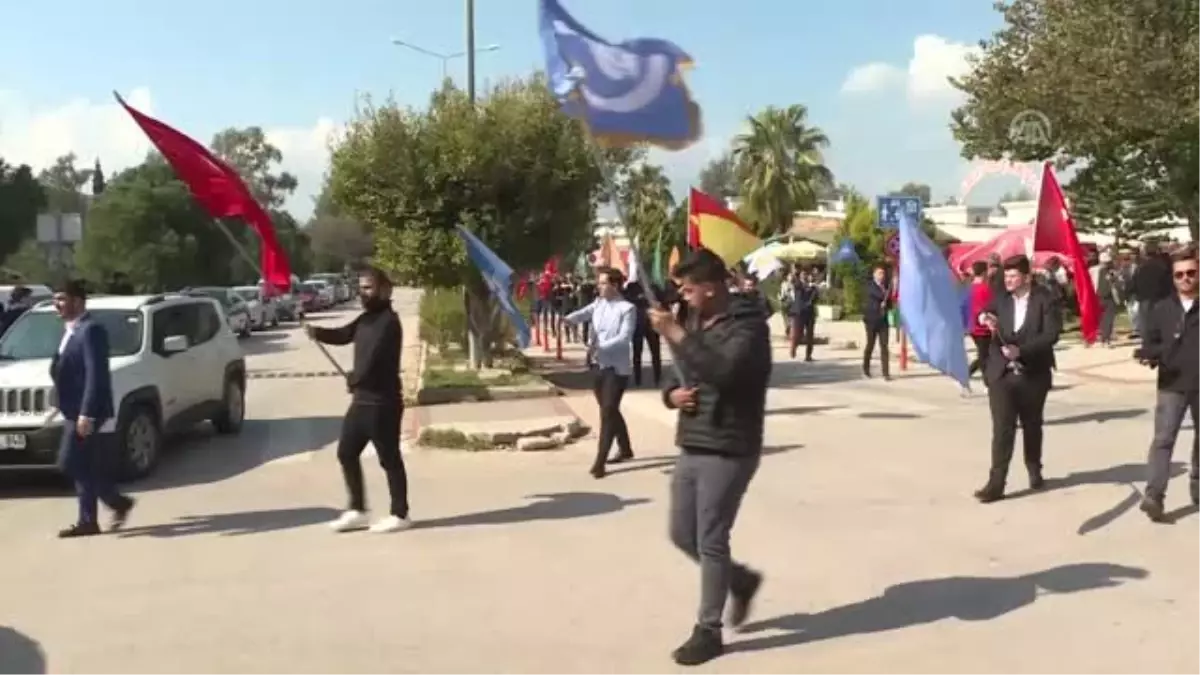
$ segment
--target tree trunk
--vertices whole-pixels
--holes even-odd
[[[469,335],[468,336],[468,354],[470,367],[477,370],[483,367],[491,367],[493,363],[493,352],[491,345],[493,341],[492,302],[487,288],[480,283],[470,283],[464,290],[464,296]]]
[[[1194,211],[1189,211],[1187,215],[1187,222],[1189,230],[1193,243],[1200,242],[1200,214]]]

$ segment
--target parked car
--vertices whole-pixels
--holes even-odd
[[[196,296],[212,298],[220,304],[225,315],[227,324],[230,330],[239,337],[247,337],[251,335],[252,329],[251,314],[245,301],[231,289],[223,287],[198,287],[196,288],[185,289],[185,293]]]
[[[257,286],[240,286],[232,288],[233,292],[239,296],[245,301],[251,317],[251,325],[253,330],[264,330],[268,327],[276,327],[279,323],[276,302],[266,294]]]
[[[88,303],[89,316],[107,328],[112,386],[116,415],[95,431],[100,442],[113,444],[123,480],[150,474],[159,459],[165,439],[200,422],[211,421],[219,433],[236,434],[241,430],[245,414],[246,369],[242,351],[234,335],[223,327],[221,307],[211,297],[173,294],[148,296],[93,296]],[[0,469],[55,469],[63,425],[49,371],[65,327],[50,302],[42,302],[21,316],[0,340]]]
[[[20,284],[30,290],[30,299],[33,304],[52,298],[53,292],[49,287],[39,284]],[[0,307],[5,307],[8,303],[12,292],[16,285],[7,285],[5,286],[0,286]]]
[[[319,311],[319,295],[316,288],[310,284],[302,283],[298,283],[293,286],[295,295],[298,300],[301,312],[303,313]]]
[[[335,289],[330,283],[324,280],[316,279],[310,279],[303,282],[312,286],[317,293],[319,309],[327,309],[334,306],[336,303]]]
[[[335,305],[348,301],[351,296],[350,287],[346,279],[342,274],[336,273],[317,273],[310,276],[310,281],[323,281],[331,287],[332,301]]]

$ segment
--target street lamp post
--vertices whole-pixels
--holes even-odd
[[[474,6],[474,0],[466,0],[466,41],[467,63],[467,86],[468,98],[472,105],[476,102],[475,87],[475,53]]]
[[[485,45],[470,51],[464,51],[449,53],[436,52],[407,41],[392,37],[392,44],[410,49],[417,52],[438,60],[441,64],[441,71],[443,81],[448,75],[448,68],[450,60],[468,56],[468,92],[473,98],[474,86],[474,54],[499,50],[500,46],[496,44]]]

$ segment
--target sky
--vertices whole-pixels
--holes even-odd
[[[116,89],[132,104],[204,142],[229,126],[262,126],[283,154],[283,167],[297,176],[300,187],[287,205],[300,218],[308,217],[328,164],[329,141],[365,97],[423,107],[442,76],[441,60],[392,43],[393,37],[444,55],[466,48],[464,0],[208,0],[202,3],[152,3],[139,0],[59,0],[54,3],[17,2],[5,9],[5,30],[0,31],[0,159],[41,169],[61,155],[74,151],[86,166],[98,157],[109,174],[142,161],[149,144],[111,97]],[[967,56],[1001,24],[990,0],[928,0],[918,4],[875,0],[802,1],[789,0],[561,0],[582,24],[612,41],[644,36],[671,39],[690,53],[696,64],[685,77],[703,111],[705,134],[695,145],[681,152],[654,152],[651,159],[664,167],[676,191],[682,195],[708,161],[719,156],[742,129],[745,117],[769,105],[805,104],[812,122],[832,140],[825,159],[837,178],[868,195],[882,194],[910,181],[930,184],[936,200],[961,195],[961,183],[970,170],[949,130],[949,112],[960,99],[945,78],[965,72]],[[478,88],[503,78],[528,74],[544,64],[537,32],[537,0],[476,0],[476,44],[497,47],[477,56]],[[969,195],[971,203],[994,203],[1000,193],[1020,186],[1015,179],[994,176]],[[465,81],[465,59],[448,60],[448,72],[461,86]]]

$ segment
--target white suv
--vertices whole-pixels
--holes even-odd
[[[165,437],[209,419],[220,433],[238,434],[244,421],[246,372],[243,354],[235,335],[229,329],[219,303],[211,298],[172,294],[148,296],[96,296],[87,300],[91,319],[104,325],[108,332],[115,419],[109,420],[98,430],[104,442],[117,444],[123,480],[149,474],[157,464]],[[63,335],[63,325],[50,302],[43,302],[23,314],[0,339],[0,469],[55,468],[63,426],[50,376],[50,363]]]

